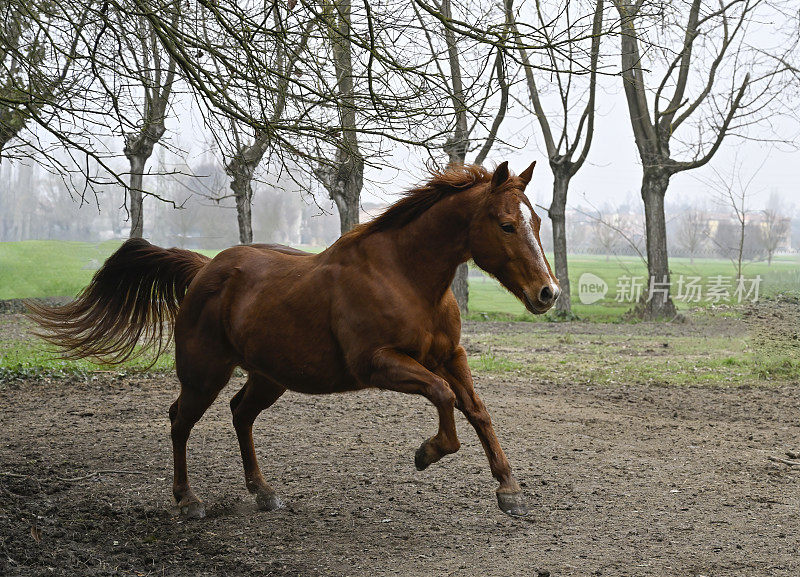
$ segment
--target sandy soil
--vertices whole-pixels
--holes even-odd
[[[171,457],[167,411],[179,388],[173,375],[108,374],[82,379],[29,379],[0,385],[0,575],[102,575],[441,576],[584,575],[795,576],[800,574],[800,471],[766,459],[800,447],[800,396],[795,386],[758,386],[751,382],[732,388],[576,385],[532,382],[519,376],[479,375],[476,380],[519,480],[524,484],[532,514],[519,520],[507,517],[496,508],[493,480],[475,434],[462,417],[458,420],[462,449],[421,473],[413,467],[413,452],[435,429],[435,411],[422,399],[375,391],[323,397],[287,394],[256,422],[256,445],[265,474],[288,506],[270,513],[258,511],[244,487],[238,451],[226,401],[237,389],[234,381],[194,430],[189,451],[191,479],[210,512],[205,520],[183,521],[171,507]],[[569,325],[536,325],[517,329],[560,333]],[[719,327],[680,325],[675,331],[719,331]],[[655,325],[628,325],[628,330],[664,331]]]

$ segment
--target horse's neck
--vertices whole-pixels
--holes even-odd
[[[469,227],[473,212],[473,195],[466,191],[443,199],[400,230],[389,231],[393,236],[393,247],[396,254],[396,262],[400,262],[404,274],[410,281],[434,301],[441,299],[451,284],[458,266],[470,258],[468,237]]]

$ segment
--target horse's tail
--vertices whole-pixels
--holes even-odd
[[[191,251],[174,248],[166,249],[155,246],[142,239],[130,239],[108,258],[76,300],[66,305],[53,307],[30,301],[26,303],[29,309],[28,316],[42,328],[38,335],[62,349],[64,358],[74,359],[88,357],[110,364],[117,364],[155,347],[157,359],[171,339],[173,323],[182,299],[194,277],[209,262],[210,258]]]

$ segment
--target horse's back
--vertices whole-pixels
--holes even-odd
[[[286,245],[270,243],[255,243],[255,244],[246,245],[260,250],[272,251],[297,256],[310,256],[314,253],[312,253]]]
[[[245,319],[252,319],[278,313],[278,309],[292,309],[295,314],[300,313],[296,304],[302,295],[315,289],[309,285],[320,284],[313,273],[316,266],[315,255],[283,245],[258,244],[232,247],[222,251],[201,271],[187,294],[187,301],[196,297],[200,301],[219,300],[221,306],[229,317],[228,324],[234,326]],[[203,303],[188,302],[190,306]]]

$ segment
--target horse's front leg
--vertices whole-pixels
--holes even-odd
[[[476,431],[488,459],[492,475],[499,481],[500,485],[496,492],[500,509],[511,516],[522,516],[528,513],[520,486],[512,474],[510,465],[501,447],[494,431],[488,411],[474,389],[472,377],[468,364],[465,350],[459,346],[451,360],[446,365],[446,377],[457,398],[457,406],[465,415]]]
[[[375,353],[370,364],[369,383],[378,388],[425,396],[437,408],[439,419],[439,428],[437,434],[422,443],[415,455],[415,464],[418,470],[423,470],[446,455],[456,452],[460,446],[455,427],[454,412],[456,397],[445,379],[434,374],[408,356],[388,348]]]

